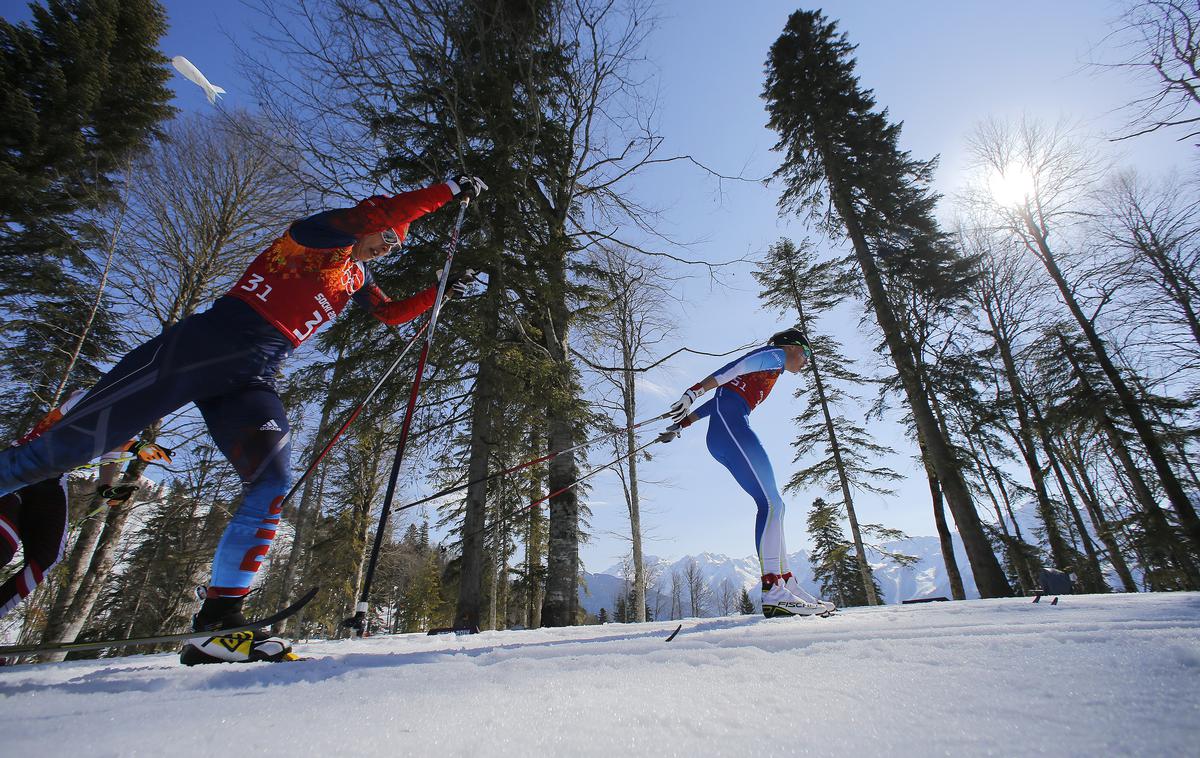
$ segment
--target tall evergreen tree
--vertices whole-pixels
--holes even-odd
[[[50,0],[46,6],[32,5],[32,23],[16,25],[0,19],[0,100],[6,117],[0,127],[0,330],[5,348],[0,354],[6,379],[1,429],[20,432],[57,400],[65,384],[86,385],[98,378],[100,365],[120,345],[115,335],[116,321],[97,294],[97,267],[91,256],[99,242],[86,216],[116,199],[122,175],[132,156],[147,146],[159,123],[171,115],[167,62],[156,46],[166,29],[166,14],[157,0]],[[90,338],[77,346],[81,324],[90,324]]]
[[[853,489],[888,495],[890,491],[876,482],[894,481],[901,477],[876,459],[894,451],[876,443],[862,424],[843,415],[842,408],[853,400],[843,387],[864,385],[868,380],[855,372],[851,361],[842,355],[835,339],[817,332],[818,319],[850,296],[854,283],[842,259],[817,262],[811,243],[805,239],[800,246],[786,239],[772,245],[754,275],[763,287],[761,296],[772,308],[797,316],[797,326],[807,334],[814,349],[810,363],[811,387],[798,389],[796,395],[806,400],[805,408],[795,420],[800,434],[793,443],[797,462],[815,452],[822,456],[794,474],[784,490],[799,491],[818,481],[829,493],[839,492],[850,526],[856,561],[869,604],[879,604],[853,499]]]
[[[853,47],[821,13],[798,11],[789,18],[784,33],[772,46],[767,63],[767,79],[763,95],[768,104],[769,125],[780,134],[776,149],[786,154],[775,176],[785,182],[780,207],[817,216],[830,232],[848,236],[875,317],[900,380],[929,464],[951,509],[978,587],[984,597],[1004,596],[1012,592],[987,539],[951,445],[935,417],[913,350],[887,282],[889,276],[910,282],[912,288],[954,286],[954,281],[938,279],[948,246],[932,215],[937,196],[928,189],[934,162],[916,160],[898,147],[900,127],[888,121],[886,111],[878,111],[869,91],[862,89],[854,72]]]

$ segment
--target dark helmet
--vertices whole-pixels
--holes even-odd
[[[801,330],[797,328],[793,327],[774,334],[769,340],[769,344],[773,346],[779,347],[791,345],[796,346],[800,346],[804,351],[806,355],[811,355],[811,346]]]

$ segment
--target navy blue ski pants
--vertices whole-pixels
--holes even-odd
[[[241,477],[244,497],[221,539],[214,557],[210,593],[219,596],[245,595],[275,535],[289,479],[290,439],[287,416],[273,384],[280,362],[292,352],[291,342],[246,304],[228,297],[219,299],[208,311],[192,315],[127,354],[55,425],[30,443],[0,452],[0,496],[53,477],[89,461],[140,433],[143,428],[192,401],[199,409],[216,444]]]

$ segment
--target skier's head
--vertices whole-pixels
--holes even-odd
[[[400,250],[404,234],[392,228],[386,228],[380,231],[365,233],[358,237],[351,251],[351,257],[357,261],[368,261],[393,252]],[[405,231],[408,225],[404,225]]]
[[[361,228],[370,230],[359,233],[351,252],[352,258],[357,261],[367,261],[399,250],[409,228],[407,223],[393,226],[390,222],[384,205],[379,201],[386,199],[381,196],[371,196],[359,202],[355,209],[360,217]]]
[[[767,343],[772,346],[783,348],[788,356],[787,369],[794,372],[798,371],[806,366],[811,358],[812,352],[807,339],[800,329],[793,327],[774,334]]]

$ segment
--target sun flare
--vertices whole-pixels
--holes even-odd
[[[1025,203],[1034,192],[1034,182],[1031,173],[1023,166],[1010,165],[1004,169],[993,171],[989,177],[988,183],[989,191],[996,202],[1005,207],[1012,207]]]

